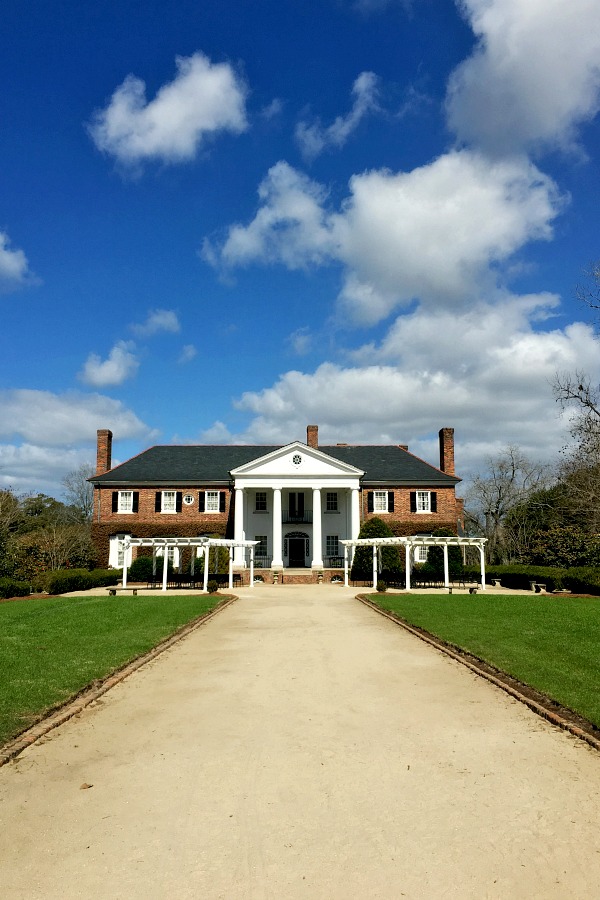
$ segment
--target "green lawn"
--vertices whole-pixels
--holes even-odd
[[[408,622],[466,650],[566,706],[600,727],[600,598],[557,597],[549,595],[430,595],[381,593],[367,596],[384,609],[395,613]]]
[[[102,677],[148,650],[182,626],[213,608],[223,599],[216,595],[166,596],[92,596],[33,599],[0,604],[0,745],[22,731],[44,711],[64,701],[94,680]]]

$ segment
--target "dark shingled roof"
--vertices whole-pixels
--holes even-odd
[[[91,482],[100,486],[137,485],[185,485],[219,483],[228,483],[231,470],[279,449],[281,445],[274,446],[222,445],[180,446],[164,445],[152,447],[109,471],[91,478]],[[450,487],[459,482],[459,478],[444,473],[398,446],[355,445],[319,446],[320,451],[365,472],[363,483],[401,486]]]

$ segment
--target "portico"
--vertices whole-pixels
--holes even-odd
[[[322,569],[331,558],[342,558],[342,540],[357,538],[360,528],[360,512],[359,493],[363,471],[298,441],[256,459],[231,471],[234,487],[234,536],[239,545],[234,558],[234,566],[241,568],[247,565],[240,544],[245,540],[257,540],[256,561],[264,560],[271,569],[300,568]]]

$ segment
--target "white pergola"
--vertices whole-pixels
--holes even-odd
[[[233,588],[233,565],[234,551],[236,547],[242,547],[250,551],[250,587],[253,588],[254,576],[254,549],[258,541],[228,539],[204,537],[162,537],[142,538],[126,537],[123,541],[124,558],[122,585],[126,587],[129,554],[128,550],[133,547],[151,547],[153,559],[153,573],[156,574],[156,559],[159,551],[162,551],[163,562],[162,581],[162,590],[167,591],[168,559],[170,549],[194,548],[196,552],[192,554],[191,572],[193,576],[195,559],[199,555],[197,550],[201,550],[204,557],[203,589],[206,593],[208,586],[208,579],[209,555],[211,549],[223,547],[227,548],[229,552],[229,590]]]
[[[403,537],[384,537],[362,538],[340,541],[344,546],[344,584],[348,587],[349,549],[353,554],[356,547],[372,547],[373,559],[373,588],[377,586],[379,551],[384,547],[394,546],[398,547],[405,546],[405,589],[410,591],[411,559],[414,548],[419,547],[441,546],[443,550],[444,566],[444,586],[450,588],[448,554],[448,547],[452,546],[465,547],[476,547],[480,555],[481,577],[481,588],[485,590],[485,561],[484,550],[487,539],[480,537],[440,536],[420,536],[416,535]]]

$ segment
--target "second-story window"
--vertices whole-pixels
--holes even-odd
[[[326,492],[326,512],[338,512],[338,496],[337,492]]]
[[[257,491],[255,498],[255,512],[267,512],[267,495],[266,491]]]
[[[162,491],[162,500],[161,513],[176,513],[176,491]]]

